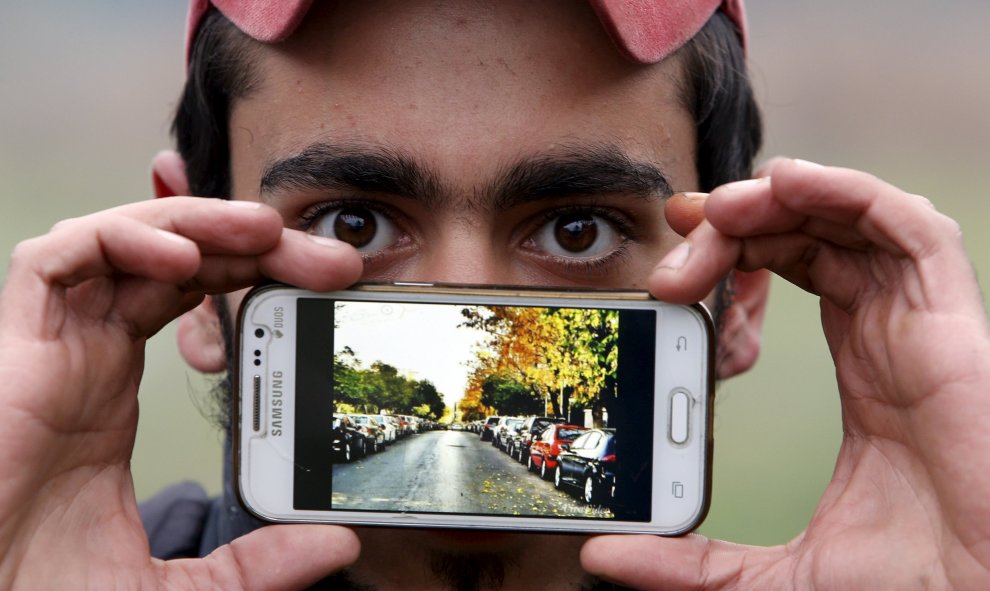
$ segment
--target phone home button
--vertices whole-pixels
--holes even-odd
[[[670,398],[670,411],[669,436],[672,442],[676,444],[682,444],[686,443],[689,437],[690,401],[690,397],[688,393],[681,388],[672,392]]]

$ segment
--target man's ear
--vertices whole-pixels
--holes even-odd
[[[744,372],[753,366],[759,354],[761,343],[762,329],[769,289],[771,273],[764,269],[751,272],[734,271],[732,287],[734,292],[731,303],[723,313],[719,340],[717,366],[717,377],[722,380]]]
[[[189,196],[190,192],[184,161],[180,155],[174,150],[164,150],[155,155],[152,161],[152,181],[156,198],[176,196]]]
[[[219,318],[216,311],[212,296],[207,296],[199,306],[183,315],[179,320],[177,335],[178,346],[180,354],[189,366],[198,371],[205,373],[216,373],[224,370],[226,363],[223,337]]]

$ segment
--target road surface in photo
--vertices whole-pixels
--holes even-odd
[[[566,492],[555,489],[552,482],[543,480],[535,473],[528,472],[526,467],[475,434],[463,431],[433,431],[415,435],[394,444],[384,451],[351,463],[334,465],[332,501],[333,508],[399,512],[405,511],[528,516],[593,517],[611,517],[611,513],[600,508],[588,506]]]

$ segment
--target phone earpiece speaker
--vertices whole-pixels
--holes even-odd
[[[261,376],[256,374],[253,378],[253,430],[256,432],[260,431],[260,418],[261,396]]]

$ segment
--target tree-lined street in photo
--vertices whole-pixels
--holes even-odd
[[[333,406],[343,425],[351,425],[346,414],[409,415],[423,419],[429,429],[455,422],[463,424],[493,416],[541,416],[590,418],[595,426],[602,426],[617,392],[618,334],[619,316],[616,310],[528,307],[362,302],[336,302],[334,309]],[[533,473],[477,435],[461,430],[422,431],[359,459],[348,458],[333,465],[332,507],[338,509],[612,518],[610,510],[590,506]],[[374,429],[361,428],[368,442],[374,442]],[[495,440],[511,435],[501,432]],[[379,419],[369,418],[369,426]]]
[[[332,508],[398,512],[413,511],[482,514],[609,518],[612,514],[606,509],[586,505],[564,491],[556,490],[551,482],[542,480],[522,465],[470,432],[462,431],[433,431],[419,434],[395,444],[383,453],[369,456],[357,462],[335,465],[333,471]]]
[[[334,309],[333,403],[337,412],[377,413],[382,412],[409,414],[438,421],[448,412],[461,421],[479,420],[491,415],[508,416],[544,415],[570,418],[578,410],[590,410],[595,426],[603,426],[609,404],[618,396],[616,374],[618,358],[618,311],[594,309],[355,302],[339,302]]]

